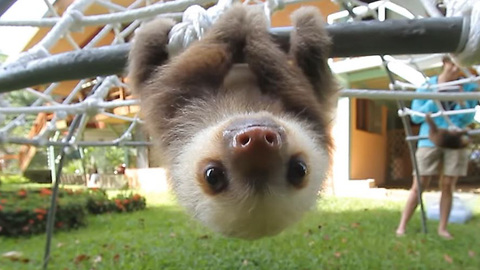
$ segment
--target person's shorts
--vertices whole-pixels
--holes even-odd
[[[468,173],[469,149],[443,149],[435,147],[419,147],[415,153],[417,161],[420,176],[438,175],[457,176],[464,176]]]

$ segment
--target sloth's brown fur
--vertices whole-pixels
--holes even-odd
[[[437,126],[429,114],[427,114],[425,118],[426,121],[429,126],[429,139],[437,146],[441,148],[454,149],[461,149],[467,147],[471,140],[468,137],[468,130],[450,130],[438,128]]]
[[[146,127],[157,146],[157,151],[169,169],[188,167],[180,157],[185,154],[186,144],[208,127],[216,126],[219,131],[203,142],[216,141],[222,132],[220,123],[237,116],[266,113],[280,119],[287,116],[302,128],[295,128],[316,143],[312,149],[301,148],[307,151],[316,151],[314,156],[319,157],[324,152],[328,154],[327,163],[331,162],[332,139],[330,132],[336,101],[337,86],[327,64],[331,41],[325,29],[319,12],[313,7],[303,7],[294,12],[292,19],[295,28],[291,35],[289,52],[285,53],[271,39],[264,16],[261,11],[239,5],[236,5],[225,12],[199,42],[195,42],[179,55],[168,59],[167,46],[169,32],[174,24],[171,20],[159,19],[145,25],[136,33],[134,42],[129,58],[129,78],[135,92],[141,99],[141,109],[146,122]],[[205,150],[209,158],[222,159],[222,151],[215,151],[213,146]],[[323,178],[323,171],[312,175]],[[195,203],[204,200],[194,197]],[[311,160],[312,167],[317,162],[322,161]],[[188,181],[184,179],[172,179],[172,181]],[[202,160],[191,159],[198,163],[205,162]],[[279,164],[279,169],[283,169],[284,164]],[[289,147],[297,147],[292,142]]]
[[[146,25],[136,34],[134,44],[130,54],[129,76],[135,92],[142,100],[141,106],[147,121],[149,133],[166,146],[167,155],[174,155],[186,139],[197,133],[198,129],[215,120],[215,111],[223,111],[224,106],[229,105],[232,110],[245,111],[272,110],[273,113],[286,112],[302,118],[310,122],[330,148],[332,143],[329,133],[331,114],[337,88],[328,67],[327,61],[331,40],[324,29],[315,9],[307,8],[295,13],[292,19],[295,24],[302,27],[291,33],[291,48],[288,56],[272,42],[265,26],[264,20],[260,12],[247,21],[244,7],[235,7],[222,17],[200,42],[193,43],[184,53],[168,62],[167,44],[169,31],[175,22],[167,19],[159,19]],[[261,93],[255,93],[250,96],[231,89],[225,89],[222,84],[235,61],[244,57],[258,82]],[[279,106],[270,106],[271,101]],[[261,102],[256,98],[261,97]],[[287,64],[291,60],[292,64]]]

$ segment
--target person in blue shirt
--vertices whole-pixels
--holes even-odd
[[[442,176],[440,183],[441,194],[440,203],[440,218],[437,232],[439,236],[450,240],[452,236],[447,229],[448,219],[452,208],[453,192],[456,183],[459,177],[467,175],[469,150],[467,149],[447,149],[437,147],[433,142],[428,139],[420,139],[417,144],[416,156],[420,177],[420,182],[423,190],[428,186],[432,178]],[[461,69],[447,56],[442,57],[443,67],[440,74],[429,79],[425,87],[418,88],[416,92],[422,92],[441,91],[446,89],[437,89],[427,86],[456,80],[461,78]],[[404,235],[407,224],[416,208],[418,204],[417,188],[417,182],[414,178],[396,233],[399,236]],[[411,109],[423,113],[434,113],[439,111],[437,104],[434,100],[422,100],[418,99],[412,101]],[[465,128],[473,122],[475,113],[466,113],[448,116],[451,122],[456,126],[461,129]],[[458,101],[442,102],[441,104],[445,110],[455,110],[473,108],[477,105],[478,101],[474,100],[469,100],[465,101]],[[417,124],[421,124],[420,128],[419,135],[428,137],[429,131],[429,126],[425,121],[423,116],[411,115],[411,121]],[[462,85],[458,85],[453,91],[462,91],[469,92],[478,90],[478,85],[474,83],[467,83]],[[449,124],[443,116],[433,118],[438,128],[448,128]]]

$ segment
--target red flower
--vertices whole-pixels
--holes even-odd
[[[1,198],[0,203],[4,204],[7,203],[7,199],[2,199]]]
[[[0,206],[0,211],[4,210],[3,209],[3,206],[1,204]]]
[[[35,213],[44,215],[47,214],[47,210],[41,208],[38,208],[34,209],[34,211]]]
[[[56,223],[56,227],[61,228],[63,226],[63,222],[60,222],[60,221]]]
[[[32,220],[31,218],[28,222],[30,223],[28,224],[33,224],[34,222],[33,218]]]
[[[42,220],[44,219],[44,215],[38,214],[37,217],[37,219],[41,221]]]
[[[19,197],[26,197],[27,193],[26,191],[22,189],[23,190],[19,190],[17,194]]]
[[[42,188],[40,191],[40,195],[51,195],[52,193],[52,191],[51,190],[46,188]]]

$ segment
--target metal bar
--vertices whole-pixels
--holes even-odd
[[[9,132],[15,127],[17,123],[24,120],[25,116],[25,114],[21,114],[18,116],[13,120],[12,120],[8,123],[4,127],[0,128],[0,134]],[[48,95],[53,92],[54,89],[60,84],[56,83],[52,83],[43,93],[44,95]],[[42,98],[39,98],[31,104],[30,107],[41,106],[43,106],[42,105],[44,101]]]
[[[82,88],[82,85],[87,82],[86,81],[85,79],[81,79],[77,84],[72,90],[66,98],[61,105],[65,105],[70,103],[77,94]],[[47,124],[47,128],[42,130],[38,136],[44,138],[48,137],[51,132],[55,129],[55,125],[53,123],[57,122],[58,116],[56,113],[53,118]],[[60,111],[59,111],[61,113],[65,113]]]
[[[124,72],[125,66],[127,60],[129,47],[126,43],[119,45],[114,45],[59,54],[49,57],[29,62],[24,66],[20,66],[10,69],[7,67],[0,72],[0,93],[24,88],[30,86],[59,81],[72,80],[98,76],[107,76],[113,74],[120,74]]]
[[[123,38],[127,37],[129,35],[139,27],[142,21],[138,20],[137,20],[133,22],[123,30],[120,32],[119,36]]]
[[[366,21],[338,23],[327,26],[327,30],[333,41],[333,46],[330,57],[344,57],[389,54],[387,55],[438,53],[453,52],[457,50],[459,44],[464,22],[464,17],[450,17],[444,18],[403,19],[381,21]],[[277,42],[281,45],[284,50],[288,49],[289,37],[292,27],[285,27],[273,28],[271,31]]]
[[[441,87],[455,86],[461,84],[470,83],[480,81],[480,76],[474,76],[476,77],[471,76],[473,77],[469,77],[453,81],[446,82],[442,83],[432,84],[427,84],[421,87],[425,88],[430,89],[434,87],[440,88]],[[419,87],[409,83],[395,80],[395,85],[400,87],[403,89],[416,89]]]
[[[135,127],[137,123],[136,118],[137,120],[138,115],[139,114],[137,114],[134,119],[135,119],[119,138],[116,139],[112,142],[117,143],[119,143],[126,140],[127,139],[132,136],[132,131]]]
[[[124,116],[106,112],[105,112],[100,113],[102,114],[109,117],[118,119],[130,122],[134,122],[135,121],[141,123],[143,123],[144,122],[139,119],[125,116]]]
[[[55,105],[59,105],[62,104],[57,102],[49,95],[47,95],[41,92],[34,90],[36,89],[29,88],[25,88],[25,92],[26,91],[45,101],[49,102]]]
[[[87,113],[85,113],[81,115],[80,123],[78,125],[71,138],[70,143],[75,144],[75,142],[79,140],[80,137],[83,133],[87,125],[90,118],[89,114]],[[73,125],[73,122],[72,123]]]
[[[380,22],[376,21],[365,22],[343,23],[327,26],[327,29],[334,42],[330,57],[348,57],[384,54],[414,54],[455,52],[460,41],[463,22],[463,17],[451,17],[449,18],[430,18],[410,20],[396,20]],[[113,74],[124,74],[130,45],[127,43],[58,54],[44,58],[31,61],[24,65],[13,65],[4,67],[0,72],[0,93],[46,83],[68,80],[72,80],[97,76],[105,76]],[[276,41],[284,50],[288,50],[291,27],[280,27],[269,30]]]
[[[349,24],[345,23],[331,25],[328,29],[332,37],[334,45],[331,56],[340,57],[390,54],[388,55],[452,52],[456,50],[460,41],[464,19],[461,17],[452,17],[450,18],[431,18],[407,20],[387,20],[382,22],[376,21],[363,21]]]
[[[413,141],[406,141],[409,149],[409,153],[411,160],[415,173],[415,178],[414,180],[417,185],[417,196],[418,204],[420,205],[421,217],[422,230],[424,234],[427,234],[428,230],[426,223],[426,217],[422,195],[422,188],[419,177],[419,170],[417,161],[415,153],[416,149],[416,146]],[[403,124],[406,136],[407,137],[413,136],[413,132],[410,121],[408,121],[406,117],[401,117],[402,124]],[[387,74],[392,86],[394,85],[395,81],[393,74],[389,68],[385,59],[382,54],[382,63],[387,72]],[[406,107],[404,100],[396,100],[398,110],[404,110]],[[393,87],[392,91],[397,92],[398,90]]]
[[[439,111],[435,113],[431,113],[431,117],[433,118],[442,116],[451,115],[457,115],[471,113],[476,113],[479,109],[479,105],[474,108],[462,109],[446,111]],[[404,116],[411,115],[415,115],[417,116],[424,117],[427,115],[424,113],[420,112],[406,108],[402,109],[404,110],[399,110],[398,114],[402,117]]]
[[[10,137],[5,139],[5,141],[1,141],[0,144],[15,144],[26,145],[24,144],[32,145],[40,147],[47,146],[79,146],[83,147],[92,146],[104,147],[113,146],[127,146],[131,147],[142,146],[148,146],[153,144],[151,142],[141,141],[79,141],[74,143],[65,141],[49,141],[43,142],[39,140],[22,138],[14,137]]]
[[[0,17],[17,1],[15,0],[1,0],[0,3]]]
[[[453,100],[480,100],[480,92],[461,92],[457,93],[445,92],[421,92],[403,91],[381,90],[349,89],[345,89],[338,92],[341,97],[352,97],[370,99],[393,100],[431,99],[448,101]],[[5,114],[16,114],[20,113],[29,114],[36,114],[42,112],[63,112],[67,114],[75,114],[83,112],[86,109],[108,109],[125,106],[139,105],[139,99],[122,100],[106,101],[98,100],[98,102],[91,102],[89,98],[79,103],[71,104],[60,104],[48,106],[24,107],[0,107],[0,113]],[[447,115],[454,114],[459,114],[475,112],[475,109],[463,109],[465,110],[448,111],[443,114]],[[405,108],[401,113],[414,114],[424,116],[424,114]],[[108,90],[114,83],[109,81],[101,90]],[[436,113],[431,116],[435,117],[440,113]],[[132,118],[122,118],[129,121]],[[104,112],[99,112],[104,114],[111,115]]]
[[[56,25],[61,19],[62,18],[56,17],[52,18],[44,18],[36,20],[11,20],[7,21],[3,20],[0,19],[0,27],[6,26],[7,27],[46,27],[52,27]],[[168,17],[177,20],[181,20],[182,16],[182,12],[173,12],[171,13],[167,13],[159,15],[161,17]],[[75,26],[82,26],[78,23],[77,22]],[[142,18],[142,20],[149,19],[147,18]]]
[[[0,113],[5,114],[15,114],[19,113],[32,114],[37,114],[43,112],[64,112],[72,114],[77,114],[82,112],[87,109],[86,103],[75,103],[77,104],[72,104],[49,106],[22,107],[5,107],[0,108]]]
[[[426,234],[428,233],[428,229],[426,223],[426,216],[424,203],[422,197],[422,186],[420,182],[420,174],[416,157],[415,153],[416,151],[416,146],[413,140],[407,140],[407,146],[408,144],[410,158],[413,166],[414,167],[415,177],[414,181],[416,181],[417,187],[417,195],[418,205],[420,206],[422,230],[423,233]],[[413,131],[411,127],[410,123],[405,117],[401,117],[403,125],[405,129],[406,137],[410,137],[413,136]],[[405,107],[404,101],[397,101],[399,107]]]
[[[69,31],[67,31],[65,35],[66,40],[71,44],[74,49],[79,50],[80,48],[80,47],[75,41],[71,35]],[[44,1],[47,6],[50,13],[56,17],[60,17],[60,16],[53,6],[49,1],[50,0],[44,0]]]
[[[174,12],[181,12],[193,5],[204,5],[215,4],[216,0],[177,0],[175,1],[163,2],[148,6],[132,10],[128,10],[112,13],[114,14],[104,14],[85,16],[76,18],[75,25],[79,27],[93,25],[102,25],[112,23],[125,23],[140,19],[144,19],[158,15],[158,14]],[[62,20],[58,18],[43,18],[39,20],[0,20],[0,26],[24,26],[47,27],[52,27]]]
[[[133,21],[141,18],[145,18],[152,17],[164,13],[179,12],[183,11],[189,7],[193,5],[205,5],[214,4],[218,1],[212,0],[178,0],[176,1],[164,2],[153,5],[122,12],[118,12],[110,14],[106,14],[86,16],[81,19],[80,24],[85,26],[92,25],[100,25],[114,23],[124,23]]]
[[[95,37],[91,39],[83,49],[86,49],[91,48],[94,46],[114,28],[113,24],[106,24],[102,29]],[[181,20],[182,16],[182,13],[172,14],[166,13],[168,14],[162,14],[158,16],[161,17],[174,17]],[[131,10],[138,7],[139,5],[143,3],[143,1],[137,0],[130,5],[125,9],[130,10]],[[111,43],[113,44],[117,43],[115,38],[115,40]]]
[[[61,150],[60,159],[54,179],[56,180],[53,184],[51,199],[50,208],[47,215],[46,242],[45,251],[43,261],[43,270],[47,269],[50,258],[51,240],[53,235],[55,218],[56,214],[56,208],[59,185],[62,171],[63,165],[65,161],[66,145]],[[77,115],[72,122],[67,135],[66,142],[70,140],[82,116],[83,115]]]
[[[402,100],[425,99],[432,99],[444,101],[459,100],[480,100],[480,92],[460,92],[456,93],[448,92],[419,92],[407,91],[377,90],[355,89],[346,89],[340,91],[340,95],[344,97],[353,97],[370,99],[393,100]]]
[[[34,48],[41,48],[50,49],[70,28],[74,23],[76,23],[78,12],[83,12],[94,0],[79,0],[74,2],[68,7],[66,11],[62,17],[58,22],[45,36],[41,41],[34,46]]]
[[[59,22],[61,18],[41,18],[43,19],[33,20],[7,20],[9,21],[4,20],[0,20],[0,27],[6,26],[9,27],[14,27],[12,26],[21,27],[52,27]]]

